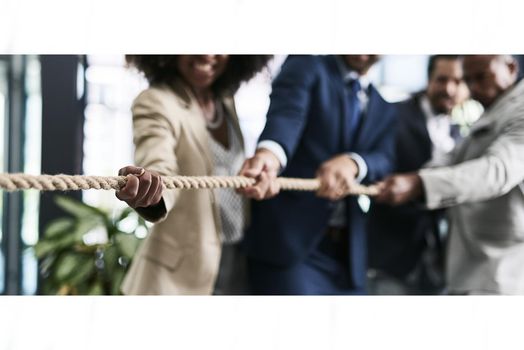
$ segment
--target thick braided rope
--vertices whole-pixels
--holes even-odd
[[[95,189],[100,190],[119,190],[126,185],[127,179],[125,176],[98,176],[66,175],[62,174],[56,175],[32,175],[20,173],[14,173],[12,174],[0,174],[0,189],[11,191],[34,189],[41,191],[59,191]],[[162,178],[163,184],[166,189],[198,189],[229,188],[240,189],[251,185],[255,182],[253,179],[241,176],[167,176]],[[305,191],[316,191],[319,186],[319,181],[315,179],[279,178],[277,180],[282,190]],[[354,184],[347,195],[375,195],[379,192],[375,186],[366,186]]]

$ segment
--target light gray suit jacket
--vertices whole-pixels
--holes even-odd
[[[447,260],[447,276],[449,291],[459,293],[484,294],[524,294],[524,81],[521,81],[503,95],[489,108],[473,126],[470,134],[455,151],[449,167],[421,170],[420,174],[424,184],[427,206],[432,209],[450,206],[450,235]]]

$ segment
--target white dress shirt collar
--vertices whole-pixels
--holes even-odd
[[[452,126],[451,116],[444,114],[435,114],[430,104],[429,98],[425,95],[420,99],[420,105],[426,117],[426,126],[432,145],[432,159],[423,166],[426,167],[432,167],[445,165],[450,152],[452,151],[456,143],[451,134],[451,124]]]
[[[348,68],[347,65],[344,61],[340,56],[336,56],[337,60],[337,64],[340,71],[343,79],[345,83],[347,83],[353,80],[359,80],[359,82],[363,90],[368,90],[370,83],[369,77],[366,75],[361,75],[359,74],[355,71]]]

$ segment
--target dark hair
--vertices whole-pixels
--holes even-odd
[[[457,60],[461,59],[461,55],[431,55],[429,59],[427,73],[428,79],[430,79],[434,71],[436,64],[436,63],[439,59],[452,60]]]
[[[250,79],[258,72],[263,69],[272,57],[272,55],[230,55],[225,71],[218,78],[213,84],[211,88],[218,95],[225,93],[234,93],[239,87],[241,83]],[[128,64],[135,67],[144,74],[151,85],[155,85],[163,83],[169,83],[181,77],[180,76],[177,67],[177,60],[178,55],[126,55],[126,60]]]

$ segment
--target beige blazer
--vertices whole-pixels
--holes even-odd
[[[220,218],[213,190],[165,190],[162,197],[168,213],[157,220],[139,249],[122,284],[123,294],[147,294],[158,295],[181,294],[211,294],[213,289],[218,270],[221,251],[221,243],[219,238]],[[205,176],[212,175],[213,163],[212,156],[208,143],[209,135],[202,114],[194,97],[180,81],[172,86],[150,87],[141,93],[135,100],[132,107],[136,165],[155,171],[164,176],[169,175]],[[241,135],[232,97],[223,99],[227,114],[231,118],[237,132]],[[136,211],[146,219],[151,219],[145,209]]]
[[[456,150],[452,160],[453,166],[435,169],[427,169],[420,172],[425,188],[427,204],[431,208],[453,206],[450,210],[450,235],[447,260],[447,275],[449,288],[452,292],[480,294],[524,294],[524,85],[522,81],[498,99],[481,117],[473,126],[470,134]]]

